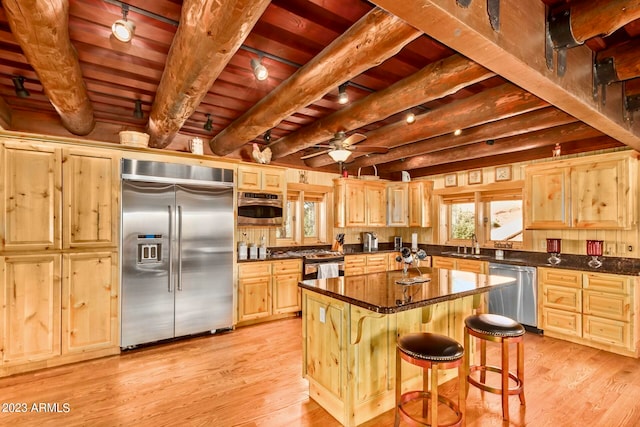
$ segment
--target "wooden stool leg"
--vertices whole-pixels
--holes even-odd
[[[459,387],[458,405],[461,413],[462,419],[462,426],[466,425],[465,417],[466,409],[466,395],[467,393],[466,388],[468,385],[467,379],[466,381],[467,370],[464,363],[458,367]],[[467,353],[465,349],[465,355]]]
[[[520,382],[521,388],[519,395],[521,405],[525,405],[524,384],[524,341],[520,340],[517,345],[517,376]]]
[[[463,363],[465,370],[465,378],[464,376],[465,383],[464,387],[465,393],[465,399],[468,395],[469,389],[469,384],[467,380],[466,376],[469,375],[471,363],[470,357],[471,351],[470,352],[471,346],[471,337],[469,333],[467,328],[465,326],[464,335],[464,348],[465,350],[463,358]]]
[[[486,350],[486,340],[484,339],[480,339],[480,364],[481,366],[485,366],[487,365]],[[484,370],[481,370],[480,381],[482,383],[486,383],[486,370],[482,369]]]
[[[509,398],[509,339],[502,339],[502,376],[502,391],[501,393],[502,397],[502,401],[503,419],[509,421],[509,410],[508,406]]]
[[[423,368],[422,377],[423,375],[423,392],[427,393],[429,389],[429,369],[427,368]],[[422,406],[423,404],[422,413],[422,418],[426,418],[428,414],[428,400],[426,399],[422,399]]]
[[[432,404],[431,413],[431,426],[438,426],[438,376],[439,366],[437,363],[433,363],[431,369],[431,400]]]
[[[396,403],[395,416],[394,427],[398,427],[400,423],[400,419],[399,406],[401,398],[402,389],[401,366],[402,360],[400,354],[400,350],[396,348],[396,382],[395,397]]]

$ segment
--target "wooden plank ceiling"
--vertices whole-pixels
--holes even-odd
[[[112,0],[3,0],[0,15],[0,125],[6,130],[118,143],[118,131],[135,130],[150,133],[152,148],[185,152],[192,137],[205,139],[205,155],[251,159],[252,144],[272,150],[272,164],[339,172],[339,166],[325,153],[336,132],[359,133],[368,137],[357,145],[345,166],[353,173],[376,164],[380,176],[396,179],[404,169],[415,177],[547,157],[558,142],[564,154],[627,146],[640,150],[640,20],[640,0],[528,0],[524,2],[500,2],[499,29],[492,29],[485,0],[376,0],[369,2],[358,0],[127,0],[127,19],[135,23],[135,37],[127,44],[114,39],[110,29],[114,21],[122,18],[121,2]],[[545,24],[547,15],[571,17],[567,29],[575,44],[567,49],[566,74],[560,77],[556,69],[561,56],[554,50],[552,70],[545,66]],[[608,73],[596,73],[604,87],[593,94],[593,61],[611,65]],[[250,60],[259,58],[270,74],[265,81],[255,79]],[[20,76],[30,96],[18,96],[14,83]],[[338,103],[338,86],[346,84],[349,103]],[[143,116],[134,117],[136,101],[141,104]],[[409,112],[417,117],[411,125],[404,120]]]

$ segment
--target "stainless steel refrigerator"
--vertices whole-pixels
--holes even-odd
[[[123,159],[122,168],[121,322],[121,348],[130,348],[140,344],[233,327],[233,286],[233,174],[231,170]]]

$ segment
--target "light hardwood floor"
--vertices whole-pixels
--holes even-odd
[[[14,403],[27,403],[28,413],[0,412],[0,425],[5,426],[193,426],[315,426],[330,427],[340,425],[307,395],[307,383],[301,376],[301,320],[297,318],[242,328],[225,334],[195,338],[124,353],[117,356],[0,379],[0,400],[5,411]],[[467,402],[468,426],[636,426],[640,425],[640,361],[534,334],[527,334],[525,341],[526,408],[520,406],[517,396],[510,397],[511,423],[502,423],[500,397],[471,388]],[[34,403],[57,404],[62,412],[68,404],[68,412],[47,413],[31,411]],[[393,425],[393,412],[390,411],[366,423],[365,427]],[[455,393],[455,380],[440,387],[444,393]],[[490,345],[489,357],[497,356],[497,347]]]

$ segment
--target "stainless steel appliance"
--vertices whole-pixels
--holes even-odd
[[[344,276],[344,256],[341,252],[320,250],[318,251],[313,251],[303,252],[303,280],[326,278]]]
[[[537,305],[536,268],[524,266],[496,263],[489,263],[489,274],[516,278],[516,284],[489,292],[489,305],[488,309],[489,313],[498,314],[503,315],[515,320],[532,330],[540,332],[537,326]]]
[[[233,170],[124,159],[122,163],[122,228],[121,263],[122,267],[121,286],[121,347],[128,348],[139,344],[232,327],[233,321],[233,241],[234,225],[233,202]]]
[[[283,221],[283,197],[279,194],[247,192],[241,192],[238,196],[238,217],[237,222],[239,226],[245,225],[256,226],[275,226],[282,225]]]
[[[372,232],[363,232],[363,238],[362,236],[363,244],[363,250],[364,252],[368,252],[377,251],[378,249],[378,241],[377,234]]]

